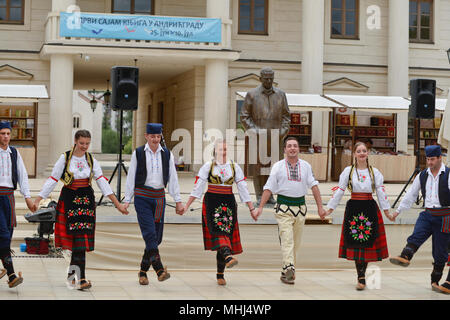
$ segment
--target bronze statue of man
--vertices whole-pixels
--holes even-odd
[[[286,95],[282,90],[273,87],[274,71],[269,66],[260,70],[260,77],[261,85],[247,92],[241,113],[241,122],[246,131],[252,129],[259,133],[262,128],[267,130],[267,151],[271,150],[271,129],[278,129],[279,133],[278,150],[282,150],[282,141],[289,131],[290,125],[290,114],[288,105]],[[263,191],[263,188],[269,176],[270,170],[265,171],[260,169],[266,168],[270,168],[270,163],[266,164],[261,163],[258,150],[258,160],[256,164],[250,166],[250,172],[253,176],[253,181],[258,204]],[[276,203],[272,197],[267,203]],[[259,134],[258,135],[258,145],[261,146],[259,142],[260,138]],[[279,157],[283,156],[282,151]]]

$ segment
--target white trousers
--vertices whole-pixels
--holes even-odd
[[[275,212],[275,217],[277,221],[278,225],[279,236],[282,254],[282,266],[283,270],[291,266],[294,267],[297,260],[297,257],[301,242],[303,230],[306,218],[300,213],[296,218],[292,213],[288,212],[284,213],[280,211],[277,212],[279,213]]]

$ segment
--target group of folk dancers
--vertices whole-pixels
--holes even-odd
[[[239,263],[235,256],[243,252],[241,245],[236,201],[231,187],[236,184],[241,202],[247,205],[252,218],[257,221],[272,193],[278,197],[273,211],[277,222],[282,256],[282,269],[280,279],[283,283],[294,284],[296,258],[300,246],[306,213],[305,196],[310,188],[317,206],[318,215],[322,219],[334,212],[347,188],[352,194],[346,205],[339,247],[339,257],[355,261],[357,276],[356,290],[365,290],[365,274],[368,263],[382,260],[389,257],[381,208],[387,219],[394,221],[401,212],[411,207],[421,191],[423,196],[425,210],[419,214],[413,233],[407,240],[407,244],[399,256],[389,258],[391,263],[405,267],[409,265],[414,254],[427,239],[432,235],[433,257],[433,270],[431,274],[431,288],[438,292],[450,294],[450,269],[446,281],[440,284],[446,262],[450,265],[448,248],[450,244],[450,169],[442,163],[440,146],[429,146],[425,148],[428,168],[418,175],[396,211],[390,214],[390,205],[385,192],[382,173],[369,164],[367,146],[361,142],[356,143],[353,150],[354,164],[344,169],[340,176],[339,183],[325,208],[322,204],[321,194],[309,163],[299,158],[299,145],[296,137],[287,137],[284,142],[284,158],[273,165],[258,207],[253,206],[244,174],[239,164],[227,159],[227,142],[219,139],[215,142],[213,159],[200,168],[192,191],[186,204],[182,204],[173,154],[165,147],[161,146],[162,125],[157,123],[147,123],[145,137],[147,143],[133,152],[127,177],[124,202],[120,203],[114,194],[98,163],[88,151],[92,139],[88,130],[76,131],[73,147],[59,157],[52,171],[35,200],[31,199],[27,174],[23,161],[17,149],[9,145],[11,130],[10,122],[0,122],[0,256],[4,269],[0,269],[0,278],[7,276],[8,287],[13,288],[23,282],[22,272],[15,273],[11,253],[11,240],[16,221],[14,199],[14,191],[18,184],[28,207],[33,212],[37,210],[42,200],[47,198],[60,180],[64,183],[56,208],[57,214],[55,226],[55,246],[72,251],[67,281],[81,291],[93,286],[85,276],[86,252],[94,250],[96,220],[94,194],[91,181],[95,180],[103,195],[108,197],[122,214],[127,215],[129,205],[133,198],[139,225],[145,245],[138,275],[139,285],[149,285],[147,273],[152,266],[159,281],[170,279],[170,274],[162,262],[158,247],[162,243],[166,202],[165,191],[166,187],[176,204],[176,213],[182,215],[189,211],[190,205],[204,194],[202,208],[202,230],[205,250],[216,251],[218,285],[227,285],[223,272]],[[373,192],[377,195],[379,206],[372,196]]]

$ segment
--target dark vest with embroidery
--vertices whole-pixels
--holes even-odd
[[[70,162],[72,158],[75,147],[70,150],[65,152],[65,166],[62,174],[60,180],[65,184],[63,185],[68,186],[72,184],[74,180],[74,174],[69,170],[70,166]],[[85,156],[88,164],[90,168],[89,184],[91,184],[94,173],[93,172],[93,155],[86,151]]]
[[[135,187],[144,187],[147,176],[146,159],[146,155],[144,150],[145,146],[144,145],[137,148],[136,151],[137,166],[135,180]],[[169,178],[169,166],[171,153],[167,148],[163,147],[162,148],[161,156],[162,160],[162,164],[163,178],[164,185],[166,188]]]
[[[450,170],[450,168],[446,167],[445,166],[445,171],[440,173],[439,178],[439,187],[438,191],[439,201],[442,207],[446,207],[450,206],[450,190],[448,187],[448,182]],[[420,173],[420,178],[419,176],[420,182],[422,195],[425,203],[426,195],[426,182],[428,178],[427,168]]]
[[[234,163],[232,160],[230,164],[232,172],[232,176],[227,180],[223,182],[221,178],[217,175],[215,175],[213,174],[213,170],[216,164],[215,160],[213,160],[211,164],[210,170],[208,176],[208,182],[211,184],[219,184],[232,185],[234,181],[235,175],[235,168]]]
[[[12,181],[14,190],[18,189],[17,188],[18,176],[18,169],[17,164],[18,154],[17,149],[11,146],[10,145],[11,154],[12,172]]]

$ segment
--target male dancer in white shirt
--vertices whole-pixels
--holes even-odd
[[[299,145],[298,140],[294,137],[289,137],[285,139],[284,145],[285,159],[276,162],[273,166],[269,177],[265,185],[260,205],[254,214],[257,219],[261,214],[264,206],[272,194],[277,194],[277,203],[275,207],[275,217],[278,223],[279,235],[282,253],[282,270],[280,279],[283,283],[290,284],[294,284],[295,276],[295,265],[297,253],[300,246],[303,227],[306,219],[306,213],[305,196],[309,187],[311,189],[316,202],[319,216],[323,219],[326,215],[318,186],[318,182],[314,177],[310,164],[307,162],[298,158],[299,152]]]
[[[36,209],[30,195],[27,172],[22,159],[18,150],[9,145],[12,130],[9,122],[2,121],[0,124],[0,258],[5,269],[0,270],[0,279],[8,274],[8,284],[10,288],[15,287],[23,282],[22,273],[15,274],[11,254],[11,241],[14,229],[17,225],[15,213],[15,206],[14,191],[17,187],[18,182],[20,186],[20,191],[24,198],[29,209],[34,212]]]
[[[149,123],[146,127],[146,132],[145,137],[147,141],[145,145],[138,148],[133,152],[127,177],[124,204],[127,209],[133,196],[138,221],[145,244],[145,249],[141,264],[141,269],[138,275],[140,285],[149,285],[146,273],[151,265],[157,274],[159,282],[169,279],[170,275],[162,264],[158,247],[162,241],[164,222],[165,202],[165,187],[168,186],[168,190],[173,199],[176,203],[176,213],[183,212],[183,205],[181,200],[177,175],[173,155],[167,148],[163,148],[160,144],[162,136],[162,124],[158,123]]]
[[[425,210],[421,212],[416,222],[413,233],[407,240],[407,244],[399,256],[390,258],[391,263],[405,267],[409,265],[414,254],[427,239],[432,235],[432,253],[434,261],[431,276],[431,286],[434,291],[450,294],[450,271],[445,283],[439,287],[439,282],[443,274],[443,270],[449,258],[448,247],[450,244],[450,168],[446,167],[442,162],[442,155],[440,146],[435,145],[425,147],[426,160],[428,168],[422,171],[416,176],[411,187],[408,191],[394,214],[394,219],[403,211],[409,209],[416,200],[420,190],[422,193]]]

